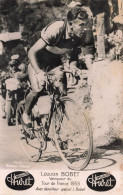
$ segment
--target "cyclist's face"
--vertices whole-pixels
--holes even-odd
[[[77,20],[77,19],[73,21],[72,24],[73,33],[78,37],[81,37],[79,38],[83,37],[83,32],[86,26],[86,21],[82,20]]]

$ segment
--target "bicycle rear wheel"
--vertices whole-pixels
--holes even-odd
[[[18,105],[17,107],[16,116],[16,124],[19,134],[20,141],[24,152],[30,161],[35,162],[39,161],[40,157],[41,158],[43,147],[45,147],[46,140],[43,139],[46,139],[43,137],[42,143],[41,140],[41,136],[44,136],[42,135],[38,135],[40,131],[36,131],[35,128],[33,118],[32,119],[32,123],[31,128],[25,126],[22,119],[22,116],[25,109],[25,101],[21,101]],[[40,140],[37,139],[37,137],[40,137]],[[44,141],[44,144],[43,142]]]
[[[60,104],[56,106],[56,111],[55,109],[53,120],[54,120],[53,125],[54,125],[53,129],[54,133],[54,137],[57,149],[61,157],[65,163],[70,169],[77,170],[81,170],[85,168],[88,164],[90,160],[92,151],[92,134],[91,129],[87,120],[87,119],[79,106],[71,99],[67,97],[62,97],[61,100]]]

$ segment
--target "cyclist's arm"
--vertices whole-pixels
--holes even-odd
[[[78,73],[81,72],[80,69],[77,68],[78,58],[78,54],[80,51],[79,52],[77,48],[74,48],[70,55],[69,63],[70,65],[70,69],[76,70],[72,73],[75,73],[77,70]]]
[[[74,70],[72,71],[75,76],[77,74],[75,73],[81,74],[81,70],[77,68],[77,63],[79,62],[75,61],[72,61],[70,64],[70,69]]]
[[[33,68],[34,68],[36,74],[37,73],[40,71],[40,68],[39,68],[36,56],[36,53],[40,50],[41,50],[47,46],[47,44],[43,41],[44,40],[40,38],[30,49],[28,55],[30,61]]]
[[[92,30],[88,30],[86,33],[86,36],[84,45],[83,49],[83,53],[85,60],[86,65],[88,69],[91,69],[93,61],[94,49],[95,51],[94,44],[94,39]]]

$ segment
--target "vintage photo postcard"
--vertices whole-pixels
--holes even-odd
[[[50,195],[54,193],[60,195],[74,194],[72,195],[104,194],[119,195],[123,194],[123,0],[0,0],[0,195],[39,195],[43,194]]]

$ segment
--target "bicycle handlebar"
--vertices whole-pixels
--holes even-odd
[[[72,76],[75,80],[75,82],[71,85],[77,85],[78,83],[79,78],[80,80],[80,75],[78,74],[74,75],[72,71],[70,70],[69,70],[65,69],[67,70],[63,69],[59,71],[62,71],[60,72],[71,74]],[[45,81],[48,85],[48,81],[49,79],[51,80],[53,79],[49,77],[51,76],[51,77],[56,75],[58,75],[54,73],[56,72],[48,71],[50,72],[46,72],[45,75],[47,78]]]

